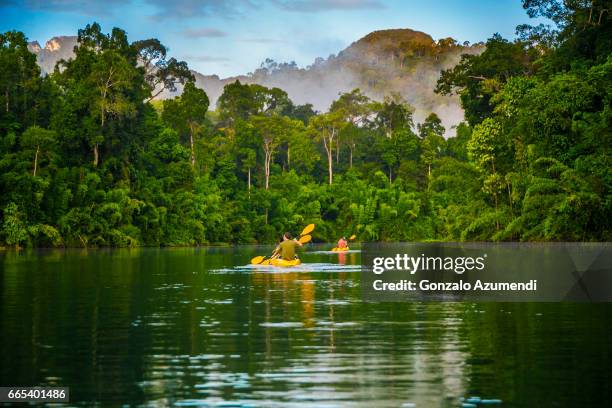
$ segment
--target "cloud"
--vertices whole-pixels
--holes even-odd
[[[186,55],[182,57],[183,59],[188,61],[207,62],[226,62],[230,61],[230,59],[226,57],[220,57],[205,55]]]
[[[271,3],[281,9],[292,12],[321,12],[337,10],[349,11],[354,10],[366,10],[381,9],[385,7],[380,0],[172,0],[141,0],[146,4],[155,8],[152,18],[157,21],[172,19],[178,20],[205,17],[218,17],[231,18],[244,15],[248,12],[259,9],[265,3]],[[67,12],[88,15],[106,15],[115,13],[120,7],[136,3],[133,0],[0,0],[0,8],[7,7],[23,8],[33,10],[53,12]]]
[[[119,0],[105,0],[104,2],[93,0],[0,0],[0,8],[5,7],[14,7],[36,11],[59,12],[66,12],[87,15],[105,15],[112,14],[113,9],[120,6],[125,5],[129,1]]]
[[[191,38],[217,38],[226,37],[227,33],[223,31],[214,28],[204,27],[203,28],[193,29],[186,29],[181,33],[185,36]]]
[[[240,41],[248,43],[269,44],[277,44],[282,43],[286,44],[290,42],[282,39],[274,38],[258,37],[260,38],[245,38],[238,40]]]
[[[242,14],[244,9],[255,8],[254,0],[175,0],[171,1],[165,0],[144,0],[149,4],[155,6],[159,11],[151,17],[157,20],[172,19],[189,19],[193,18],[214,16],[231,17]]]
[[[346,11],[355,10],[363,10],[382,9],[386,7],[378,0],[273,0],[279,7],[285,10],[293,12],[323,12],[335,10],[342,10]]]

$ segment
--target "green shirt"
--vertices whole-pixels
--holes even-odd
[[[279,244],[281,258],[285,260],[291,260],[295,259],[295,254],[296,248],[299,244],[297,243],[293,240],[285,240]]]

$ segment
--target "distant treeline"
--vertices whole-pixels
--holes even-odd
[[[79,31],[74,59],[59,62],[53,74],[41,77],[35,55],[28,51],[26,35],[17,31],[0,34],[0,244],[7,246],[117,246],[273,242],[285,231],[298,231],[308,223],[317,223],[315,240],[332,240],[341,235],[357,234],[359,240],[448,240],[559,241],[610,240],[612,216],[611,130],[612,114],[612,29],[609,12],[599,2],[523,1],[528,15],[548,17],[555,26],[519,26],[513,42],[494,34],[480,55],[465,55],[457,66],[442,73],[435,92],[459,94],[467,121],[456,128],[456,137],[445,139],[441,121],[434,112],[422,123],[414,124],[412,107],[395,94],[380,102],[370,100],[359,89],[340,95],[327,113],[315,112],[310,105],[295,105],[282,89],[236,83],[227,85],[213,112],[206,93],[195,86],[186,63],[167,56],[167,49],[155,39],[130,43],[125,32],[116,28],[108,35],[95,23]],[[182,96],[161,102],[154,99],[161,91],[183,88]]]

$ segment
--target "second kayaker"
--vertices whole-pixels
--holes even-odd
[[[285,260],[290,261],[296,259],[296,249],[299,245],[301,248],[302,243],[292,237],[291,233],[285,232],[283,236],[283,240],[277,247],[274,251],[272,257],[279,257]]]

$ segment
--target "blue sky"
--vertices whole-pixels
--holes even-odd
[[[0,31],[17,30],[24,31],[30,40],[37,40],[43,45],[50,38],[57,35],[76,35],[77,29],[93,21],[98,21],[106,32],[115,26],[125,29],[131,41],[155,37],[171,49],[171,55],[187,61],[191,67],[204,74],[217,74],[222,77],[246,73],[255,70],[265,58],[272,58],[280,62],[294,61],[300,66],[308,66],[317,57],[325,57],[336,53],[371,31],[392,28],[410,28],[428,33],[435,39],[451,36],[459,41],[477,42],[485,40],[496,32],[513,39],[515,26],[522,23],[532,23],[522,8],[520,0],[440,0],[432,2],[407,0],[179,0],[0,0]]]

